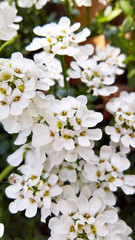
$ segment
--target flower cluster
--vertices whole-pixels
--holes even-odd
[[[100,150],[100,154],[98,158],[96,155],[92,158],[93,162],[94,163],[88,163],[84,165],[84,169],[83,174],[86,179],[91,182],[96,182],[100,185],[102,186],[102,184],[106,183],[106,188],[111,191],[113,192],[117,190],[117,187],[121,187],[122,190],[127,194],[134,194],[135,190],[134,188],[135,184],[135,176],[126,174],[124,175],[123,171],[127,170],[130,166],[130,161],[127,159],[125,154],[121,152],[117,152],[117,153],[109,146],[102,146]],[[91,172],[91,174],[88,173]]]
[[[45,148],[45,152],[50,155],[52,160],[58,158],[57,162],[61,163],[65,157],[67,161],[73,162],[77,160],[78,156],[83,157],[87,162],[93,155],[93,151],[94,141],[101,139],[102,133],[100,129],[93,128],[100,122],[101,122],[103,118],[101,113],[94,112],[93,110],[88,110],[86,106],[87,101],[86,97],[82,95],[77,97],[78,98],[69,97],[59,100],[49,97],[45,99],[40,98],[41,104],[40,108],[36,108],[39,110],[37,114],[33,112],[36,104],[33,106],[30,105],[28,109],[31,116],[33,120],[33,125],[26,131],[22,131],[18,136],[15,143],[19,145],[23,144],[27,141],[27,137],[32,131],[32,139],[31,143],[34,148],[41,147]],[[44,102],[45,106],[42,106]],[[40,117],[39,112],[41,112]]]
[[[29,163],[29,165],[22,165],[19,170],[26,173],[22,176],[17,174],[12,174],[9,179],[9,183],[13,184],[6,188],[6,193],[9,198],[11,198],[15,199],[14,201],[10,203],[9,208],[10,212],[14,214],[18,212],[18,211],[22,211],[25,210],[25,216],[29,218],[34,217],[37,213],[37,209],[40,208],[41,210],[41,222],[45,222],[47,217],[52,213],[56,215],[58,215],[59,210],[58,212],[57,206],[55,202],[55,198],[62,192],[62,188],[57,184],[58,177],[54,174],[49,174],[51,175],[47,176],[44,171],[41,171],[41,164],[39,163],[36,164],[33,162],[35,165],[35,168],[32,168]],[[38,170],[36,169],[38,166]],[[33,160],[35,160],[34,157]],[[37,165],[40,164],[40,166]],[[36,175],[33,174],[35,173]]]
[[[130,151],[130,146],[133,147],[135,147],[135,93],[128,93],[124,91],[122,92],[121,92],[119,97],[115,98],[113,98],[107,103],[106,108],[111,114],[113,114],[115,122],[114,121],[114,126],[106,126],[106,128],[105,129],[107,134],[110,135],[111,140],[111,144],[114,146],[119,146],[122,151],[126,152],[126,153]]]
[[[58,23],[59,24],[53,23],[47,24],[41,27],[40,26],[36,27],[33,31],[37,35],[42,37],[37,37],[33,39],[32,43],[29,44],[26,48],[26,50],[30,51],[34,51],[43,48],[44,52],[39,53],[41,54],[37,54],[35,55],[39,58],[44,60],[47,57],[51,59],[57,54],[58,55],[64,55],[73,56],[74,58],[87,59],[88,55],[92,54],[93,52],[93,48],[91,44],[88,44],[84,46],[79,46],[78,43],[80,43],[86,40],[86,38],[90,35],[90,31],[88,28],[84,28],[81,32],[75,34],[74,32],[79,29],[80,25],[80,23],[74,23],[71,27],[70,24],[70,19],[67,17],[62,17]]]
[[[126,55],[122,53],[121,54],[121,49],[117,47],[111,46],[112,45],[107,44],[105,48],[101,49],[100,48],[98,45],[96,48],[96,53],[94,57],[94,60],[95,58],[98,62],[102,61],[105,62],[109,65],[114,67],[115,69],[115,73],[118,75],[123,74],[124,70],[123,67],[124,69],[126,65],[123,63],[126,57]]]
[[[113,207],[116,203],[116,197],[114,193],[120,187],[126,195],[135,193],[135,175],[123,173],[130,167],[130,162],[125,154],[130,150],[130,146],[135,147],[135,94],[122,92],[119,98],[113,98],[106,105],[107,110],[114,115],[116,125],[105,127],[106,133],[112,136],[110,146],[100,144],[96,146],[95,141],[99,141],[102,137],[102,130],[97,126],[103,119],[103,115],[99,112],[89,109],[86,95],[78,95],[68,89],[67,82],[70,78],[79,79],[86,84],[88,93],[92,91],[94,95],[108,96],[118,90],[117,86],[112,86],[115,81],[115,76],[123,73],[125,55],[120,53],[120,49],[108,45],[103,49],[97,48],[94,55],[89,59],[89,55],[93,54],[94,49],[92,44],[80,45],[90,34],[90,29],[84,28],[79,33],[80,23],[76,22],[72,26],[69,17],[63,16],[58,23],[49,23],[41,27],[34,27],[34,33],[38,36],[25,49],[29,51],[42,50],[34,55],[34,60],[27,59],[19,52],[13,53],[10,59],[0,58],[0,121],[7,133],[18,133],[14,144],[20,146],[15,152],[8,156],[7,161],[12,167],[17,167],[16,172],[9,176],[9,185],[5,190],[7,197],[14,199],[9,205],[10,212],[14,214],[20,211],[25,211],[25,216],[32,219],[39,209],[41,214],[41,222],[45,222],[48,216],[55,215],[49,221],[49,226],[51,233],[49,240],[118,240],[133,240],[129,237],[131,230],[123,220],[119,220],[117,210]],[[17,11],[13,3],[9,6],[7,1],[0,4],[0,40],[9,40],[16,34],[15,25]],[[28,8],[34,5],[36,9],[41,9],[49,0],[17,0],[19,7]],[[64,61],[66,55],[72,57],[71,68],[67,70]],[[91,6],[92,0],[76,1],[77,6]],[[54,88],[61,87],[55,96],[51,95],[52,87],[56,84]],[[4,226],[0,222],[0,238],[3,234]],[[106,5],[106,0],[99,0],[102,4]]]
[[[53,58],[51,61],[42,63],[41,61],[40,63],[40,59],[35,58],[36,65],[38,69],[38,78],[40,82],[41,83],[45,86],[46,84],[46,90],[49,90],[50,87],[53,86],[58,83],[58,84],[60,87],[64,87],[64,81],[62,71],[61,63],[57,58]],[[67,80],[68,82],[68,77]]]
[[[118,90],[118,86],[110,86],[115,82],[115,78],[116,74],[120,74],[119,75],[123,73],[123,69],[119,68],[125,66],[123,63],[125,56],[124,54],[120,54],[120,49],[108,45],[102,50],[98,48],[97,49],[96,54],[91,58],[87,59],[89,60],[81,61],[79,60],[71,62],[71,69],[68,70],[68,73],[71,78],[75,79],[80,78],[81,82],[85,83],[88,88],[88,92],[92,91],[94,95],[98,96],[96,95],[108,96],[113,93],[114,93]]]
[[[39,70],[36,66],[33,60],[27,59],[23,57],[20,52],[12,54],[11,59],[5,59],[1,58],[0,61],[0,113],[1,111],[0,119],[4,126],[6,130],[10,133],[18,132],[23,129],[30,127],[33,123],[32,119],[29,114],[27,109],[31,102],[34,97],[35,97],[37,89],[48,90],[48,86],[43,82],[38,80],[38,76]]]
[[[51,230],[51,236],[49,240],[58,240],[68,239],[72,240],[76,239],[77,240],[86,239],[91,240],[96,239],[100,240],[104,239],[106,240],[111,239],[115,239],[117,238],[121,240],[125,239],[126,240],[131,239],[127,236],[131,233],[131,229],[127,226],[125,222],[118,220],[118,216],[116,210],[113,208],[102,208],[102,203],[98,197],[92,197],[88,200],[86,197],[82,196],[76,200],[71,198],[66,201],[64,200],[59,201],[58,205],[62,215],[60,218],[56,217],[52,218],[49,223],[49,226]]]

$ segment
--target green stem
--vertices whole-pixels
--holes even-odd
[[[7,46],[13,44],[15,40],[18,36],[17,34],[16,36],[15,36],[11,39],[3,44],[0,48],[0,52]]]
[[[73,17],[70,11],[69,0],[65,0],[65,4],[66,12],[67,16],[70,18],[71,22],[73,21]]]
[[[67,78],[67,74],[65,62],[64,56],[59,56],[59,61],[60,59],[62,67],[62,71],[64,78],[64,86],[68,93],[68,84],[66,78]]]
[[[2,180],[15,168],[12,166],[8,165],[2,172],[0,175],[0,182],[2,182]]]
[[[86,7],[86,25],[89,29],[90,23],[90,7]]]

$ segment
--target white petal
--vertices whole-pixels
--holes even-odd
[[[100,140],[102,136],[102,131],[99,129],[88,129],[88,130],[87,134],[89,139],[92,140]]]
[[[44,207],[49,209],[51,206],[51,200],[50,196],[48,197],[44,197],[43,200]]]
[[[8,156],[7,161],[9,164],[15,167],[19,165],[22,161],[23,159],[24,148],[20,148],[18,149],[12,154]]]
[[[60,186],[56,185],[55,187],[51,188],[50,193],[52,197],[53,197],[57,196],[61,194],[63,190],[62,189]]]
[[[78,144],[82,146],[82,147],[86,147],[90,146],[90,142],[87,136],[79,136],[78,139]]]
[[[4,233],[4,226],[1,222],[0,224],[0,239],[3,235]]]
[[[127,185],[131,186],[135,186],[135,175],[124,175],[124,183]]]
[[[99,199],[95,197],[91,198],[89,202],[89,206],[90,210],[89,211],[91,216],[93,216],[97,213],[101,206],[101,203],[100,199]]]
[[[45,145],[49,143],[53,140],[53,137],[50,136],[49,127],[45,125],[41,124],[35,124],[33,128],[33,131],[32,144],[34,147],[40,147]]]
[[[42,207],[41,210],[41,222],[45,222],[46,218],[50,215],[51,215],[51,213],[50,209],[49,209]]]
[[[102,214],[105,216],[107,224],[108,223],[113,223],[117,222],[118,218],[118,215],[116,211],[114,210],[107,210]]]
[[[37,203],[33,203],[31,204],[29,205],[31,206],[28,206],[25,212],[25,216],[29,218],[34,217],[36,215],[37,211]]]

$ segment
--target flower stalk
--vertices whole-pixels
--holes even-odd
[[[9,173],[15,168],[13,166],[9,165],[1,172],[0,177],[0,181],[1,183],[3,179],[8,175],[9,175]]]
[[[3,49],[9,45],[13,44],[15,40],[18,36],[18,34],[16,35],[11,39],[3,44],[0,48],[0,53],[1,53]]]
[[[67,80],[67,74],[65,62],[64,56],[59,56],[59,59],[61,63],[63,76],[64,78],[64,87],[67,91],[68,93],[68,84],[66,78]]]

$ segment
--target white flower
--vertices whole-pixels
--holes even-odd
[[[36,9],[41,9],[45,4],[46,6],[46,3],[50,0],[17,0],[18,5],[23,8],[29,8],[33,6],[34,4],[35,6]]]
[[[105,130],[108,135],[110,135],[111,140],[116,143],[118,143],[120,140],[121,136],[126,134],[126,129],[124,128],[120,125],[116,123],[113,128],[113,126],[107,126],[106,125]]]
[[[31,116],[30,117],[28,109],[24,109],[21,115],[17,116],[14,116],[10,115],[4,119],[2,120],[1,121],[3,125],[5,130],[9,133],[11,134],[16,133],[23,131],[23,136],[20,142],[19,140],[18,143],[19,141],[19,145],[25,143],[28,135],[29,135],[30,134],[29,129],[33,124],[33,120]],[[3,108],[4,113],[6,113],[6,106],[4,110]],[[19,138],[20,134],[19,136],[16,138]],[[27,133],[28,131],[28,134]]]
[[[126,240],[131,240],[133,239],[128,236],[130,235],[132,231],[130,227],[128,226],[127,225],[124,221],[120,220],[119,219],[116,223],[108,225],[108,229],[109,231],[108,236],[104,239],[107,240],[113,239]]]
[[[1,9],[0,10],[0,40],[8,41],[9,40],[14,37],[17,33],[15,29],[13,28],[11,24],[15,21],[16,17],[16,13],[17,11],[13,8],[9,6],[5,7]]]
[[[50,62],[45,63],[47,64],[41,64],[37,62],[37,66],[39,71],[38,78],[40,82],[40,84],[46,85],[46,90],[49,90],[50,86],[52,86],[56,84],[57,83],[62,87],[64,86],[64,82],[62,73],[62,69],[60,61],[56,58],[55,58]]]
[[[134,185],[135,177],[134,175],[127,175],[129,174],[122,176],[123,183],[121,187],[121,188],[124,192],[125,194],[129,195],[130,194],[134,194],[135,192],[135,187],[134,189],[135,183]]]
[[[62,162],[61,166],[60,167],[59,174],[59,178],[63,181],[76,182],[77,178],[77,174],[76,169],[77,169],[77,165],[76,163]]]
[[[106,5],[107,4],[107,0],[98,0],[101,4]]]
[[[0,224],[0,239],[3,235],[4,233],[4,226],[1,222]]]
[[[9,3],[9,1],[3,1],[1,2],[0,3],[0,9],[2,9],[6,7],[12,7],[13,11],[16,11],[17,14],[17,9],[15,5],[15,2]],[[23,18],[22,17],[17,15],[15,19],[12,24],[9,25],[9,27],[15,29],[17,31],[19,28],[19,24],[17,23],[21,22]]]
[[[82,7],[80,6],[84,6],[88,7],[92,5],[92,4],[91,0],[82,0],[84,1],[80,0],[82,1],[78,0],[75,0],[75,1],[77,5],[77,6]]]
[[[116,198],[112,191],[110,191],[107,183],[103,182],[101,185],[101,187],[95,190],[94,189],[93,196],[95,196],[101,199],[104,204],[110,206],[112,206],[116,204]]]

